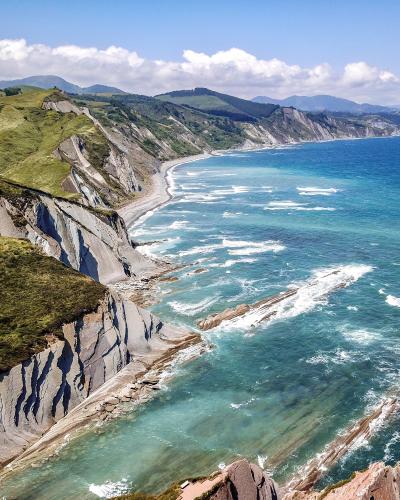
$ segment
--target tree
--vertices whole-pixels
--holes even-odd
[[[12,96],[17,95],[21,93],[21,89],[16,87],[7,87],[9,88],[4,88],[4,92],[6,96]]]

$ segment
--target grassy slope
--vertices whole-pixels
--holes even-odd
[[[242,121],[254,121],[265,118],[271,115],[279,106],[271,104],[263,104],[250,101],[225,94],[220,93],[204,88],[197,88],[193,90],[176,91],[156,96],[160,100],[188,106],[222,116],[230,117],[230,118]]]
[[[90,145],[95,152],[106,147],[106,141],[87,117],[82,115],[78,116],[73,113],[62,113],[42,109],[43,100],[54,94],[54,90],[41,90],[26,88],[22,94],[10,97],[0,96],[0,176],[25,186],[41,190],[56,196],[71,198],[77,198],[76,194],[67,192],[62,189],[62,183],[71,171],[69,164],[54,157],[53,152],[64,140],[74,135],[79,135]]]
[[[34,353],[42,350],[47,347],[46,334],[62,335],[61,324],[75,320],[84,312],[93,311],[106,291],[104,286],[65,266],[56,259],[44,255],[27,241],[11,238],[0,237],[0,304],[0,372],[7,369],[26,359]]]

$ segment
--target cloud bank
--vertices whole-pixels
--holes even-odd
[[[285,97],[292,94],[309,95],[326,93],[349,98],[362,102],[371,102],[387,104],[400,104],[400,79],[390,71],[373,66],[363,61],[351,62],[339,71],[335,70],[327,63],[322,63],[310,68],[292,65],[278,59],[261,59],[243,50],[236,48],[217,52],[211,55],[190,50],[185,50],[180,61],[149,60],[141,57],[137,52],[114,46],[102,49],[92,47],[88,48],[72,45],[53,47],[43,44],[29,44],[25,39],[2,39],[0,43],[0,79],[11,79],[40,74],[52,74],[60,76],[72,82],[85,86],[97,83],[113,85],[132,92],[150,95],[172,90],[202,86],[248,98],[258,95],[266,95],[274,97]]]

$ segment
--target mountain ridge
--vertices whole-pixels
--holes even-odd
[[[125,92],[115,87],[100,84],[96,84],[86,87],[82,87],[72,83],[56,75],[35,75],[19,79],[7,80],[0,80],[0,89],[8,87],[23,86],[32,86],[45,89],[56,87],[66,92],[74,94],[97,93],[109,93],[124,94]]]
[[[325,94],[319,94],[321,95],[309,96],[293,95],[283,99],[278,99],[265,96],[256,96],[250,101],[254,102],[267,104],[268,103],[279,105],[285,107],[294,107],[303,111],[318,112],[322,111],[335,112],[343,112],[359,114],[366,113],[390,113],[396,111],[396,107],[377,105],[366,103],[360,103],[347,99]]]

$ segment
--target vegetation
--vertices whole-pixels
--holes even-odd
[[[0,237],[0,265],[1,269],[0,282],[0,371],[6,370],[26,359],[34,353],[47,348],[49,334],[62,338],[62,324],[75,320],[83,313],[95,310],[105,291],[105,287],[86,276],[67,267],[54,258],[46,256],[26,240]]]
[[[70,172],[70,165],[65,161],[60,160],[52,154],[62,142],[73,135],[78,135],[84,140],[86,148],[92,156],[94,166],[100,167],[108,148],[106,140],[98,131],[90,119],[85,116],[42,109],[43,101],[50,98],[54,100],[66,98],[56,90],[42,90],[26,87],[21,94],[9,96],[0,97],[0,175],[3,179],[10,180],[21,185],[44,191],[56,196],[68,198],[77,198],[77,194],[68,192],[63,189],[62,184]]]
[[[21,89],[17,87],[7,87],[9,88],[4,88],[4,92],[5,96],[12,96],[17,95],[21,93]]]
[[[270,116],[279,106],[272,104],[267,104],[254,102],[228,95],[220,93],[204,88],[198,88],[191,90],[176,91],[157,96],[158,99],[177,104],[189,106],[193,108],[199,109],[218,116],[224,116],[236,120],[253,122]]]
[[[130,94],[109,97],[84,95],[76,99],[76,104],[87,106],[95,117],[106,126],[119,128],[126,134],[130,134],[139,144],[143,150],[161,160],[169,159],[161,149],[160,143],[168,144],[177,156],[182,156],[200,153],[204,148],[209,147],[215,149],[227,149],[242,143],[245,138],[241,127],[233,121],[225,117],[217,117],[203,112],[149,97]],[[131,123],[139,129],[147,129],[154,137],[144,137],[133,128]]]
[[[325,488],[322,492],[320,499],[321,500],[326,497],[329,493],[341,487],[350,482],[355,478],[357,472],[353,472],[349,477]]]

